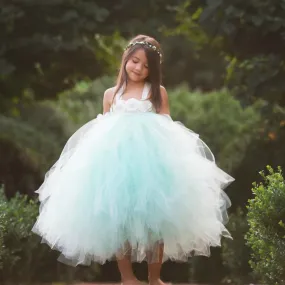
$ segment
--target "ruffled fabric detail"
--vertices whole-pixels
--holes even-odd
[[[160,243],[164,243],[164,260],[168,259],[184,261],[190,256],[195,255],[210,256],[210,246],[220,246],[221,236],[231,237],[224,225],[228,221],[227,210],[231,203],[223,189],[233,181],[232,177],[217,167],[213,154],[197,134],[188,129],[181,123],[173,121],[170,116],[147,112],[115,112],[102,115],[83,126],[71,137],[65,146],[59,159],[46,175],[45,180],[38,192],[41,204],[40,213],[33,231],[41,236],[45,242],[62,253],[60,260],[72,265],[87,264],[94,261],[102,263],[127,253],[131,255],[133,261],[146,260],[148,251],[154,253]],[[153,253],[150,262],[157,261],[158,256]]]

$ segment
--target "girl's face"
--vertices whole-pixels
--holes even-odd
[[[144,50],[140,48],[134,52],[126,64],[126,70],[128,77],[128,79],[135,82],[139,82],[144,81],[147,77],[149,73],[148,70],[148,62]]]

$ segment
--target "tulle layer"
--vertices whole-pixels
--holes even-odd
[[[92,261],[103,263],[126,253],[131,254],[133,261],[141,261],[146,258],[148,252],[152,252],[151,262],[159,258],[155,253],[160,244],[164,243],[164,259],[185,260],[192,254],[210,256],[210,246],[220,246],[221,236],[231,237],[224,225],[227,221],[227,209],[230,205],[230,200],[222,189],[234,179],[217,167],[212,153],[198,136],[178,122],[174,122],[169,116],[150,113],[109,113],[86,124],[71,137],[64,148],[59,159],[46,175],[45,180],[38,192],[41,204],[39,217],[33,229],[48,244],[62,253],[61,260],[70,264],[88,264]]]

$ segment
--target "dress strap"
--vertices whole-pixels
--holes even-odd
[[[116,101],[119,100],[123,93],[125,88],[125,85],[122,85],[122,86],[117,92],[115,96]]]
[[[142,100],[143,100],[147,99],[148,96],[150,91],[151,85],[150,83],[146,82],[143,89],[142,96]]]

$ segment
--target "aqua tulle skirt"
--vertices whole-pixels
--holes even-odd
[[[197,134],[191,131],[178,122],[173,122],[171,116],[149,113],[107,113],[89,122],[78,130],[67,142],[58,160],[46,175],[44,182],[37,192],[41,203],[39,216],[32,230],[42,237],[42,241],[61,252],[60,260],[73,265],[88,264],[92,261],[103,263],[108,260],[128,254],[134,261],[144,261],[151,252],[152,262],[158,257],[154,253],[159,245],[164,244],[164,260],[168,259],[182,261],[193,255],[201,255],[210,256],[210,246],[220,246],[222,236],[231,237],[224,225],[228,221],[227,210],[231,203],[223,189],[234,179],[218,167],[210,150]]]

